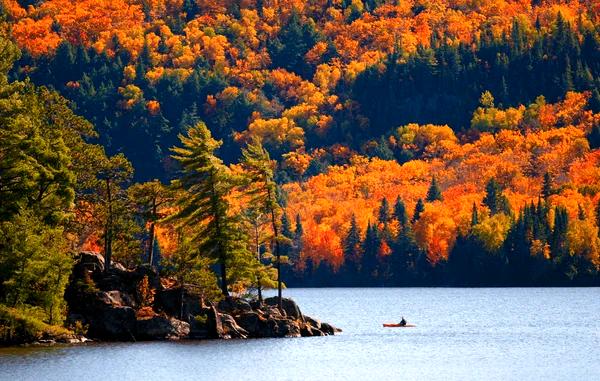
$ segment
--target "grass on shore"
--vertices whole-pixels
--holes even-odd
[[[39,317],[34,308],[13,308],[0,304],[0,345],[8,345],[28,343],[44,339],[49,339],[73,336],[73,332],[62,326],[47,324]]]

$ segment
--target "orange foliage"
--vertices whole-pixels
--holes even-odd
[[[516,129],[501,130],[497,134],[484,133],[474,142],[460,144],[449,128],[436,126],[420,126],[413,124],[399,128],[389,141],[395,149],[408,149],[421,152],[425,159],[410,161],[404,164],[359,156],[351,157],[349,165],[330,166],[326,173],[315,176],[302,183],[292,183],[285,186],[288,196],[288,211],[290,215],[300,214],[303,224],[310,226],[310,232],[304,235],[304,244],[311,249],[304,254],[319,260],[329,255],[320,235],[325,234],[330,243],[332,231],[341,239],[347,230],[353,213],[363,232],[368,222],[376,222],[381,199],[386,198],[391,204],[398,196],[404,201],[410,215],[419,198],[425,198],[432,176],[436,177],[444,196],[443,202],[427,203],[414,229],[418,244],[427,251],[430,260],[434,262],[446,258],[453,245],[459,231],[465,231],[470,223],[472,204],[481,205],[485,194],[485,185],[492,176],[505,188],[504,193],[515,213],[527,203],[534,202],[540,197],[544,174],[548,172],[552,175],[554,188],[559,192],[549,198],[550,205],[565,205],[572,218],[576,218],[580,205],[588,216],[592,216],[600,195],[600,150],[591,152],[585,135],[598,117],[585,109],[586,94],[570,93],[563,102],[543,106],[553,110],[556,118],[550,129],[530,130],[525,124]]]

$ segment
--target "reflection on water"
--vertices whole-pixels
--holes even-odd
[[[344,329],[340,336],[291,339],[274,339],[222,341],[196,341],[104,344],[56,347],[0,349],[0,380],[251,380],[396,380],[400,379],[479,380],[533,379],[556,380],[587,380],[600,379],[600,364],[598,353],[600,346],[600,289],[551,288],[543,289],[460,289],[388,288],[384,289],[296,289],[286,290],[300,305],[304,313],[323,319]],[[398,322],[403,315],[417,328],[395,329],[382,327],[382,322]]]

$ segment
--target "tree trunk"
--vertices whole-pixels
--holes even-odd
[[[258,221],[258,217],[255,222],[255,240],[257,259],[260,266],[262,263],[262,261],[260,249],[260,241],[259,234]],[[261,276],[260,269],[259,272],[257,279],[257,283],[258,299],[260,304],[262,305],[263,301],[262,293]]]
[[[281,259],[278,232],[275,214],[275,211],[273,207],[271,207],[271,220],[275,243],[276,265],[277,273],[278,295],[278,306],[279,310],[282,310],[282,290],[281,267]],[[268,193],[269,201],[273,195],[272,196],[269,188]]]
[[[105,272],[109,271],[111,266],[112,248],[112,222],[113,217],[112,206],[112,199],[110,183],[110,179],[108,177],[106,180],[107,194],[108,212],[105,229]]]
[[[153,264],[155,235],[155,223],[157,216],[157,207],[156,200],[154,197],[153,201],[152,212],[152,223],[151,221],[149,236],[150,234],[149,240],[148,259],[149,263],[152,267]]]

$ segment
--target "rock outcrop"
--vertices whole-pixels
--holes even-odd
[[[96,340],[122,341],[196,339],[240,339],[251,338],[317,336],[332,335],[341,331],[334,327],[304,315],[294,301],[286,298],[282,300],[282,309],[278,308],[278,298],[266,298],[262,304],[257,301],[249,301],[235,297],[228,297],[215,304],[207,303],[186,287],[179,285],[165,289],[162,284],[171,284],[175,282],[165,282],[151,266],[143,265],[129,271],[116,262],[106,273],[104,259],[101,255],[91,252],[81,252],[65,294],[69,309],[68,322],[88,328],[88,336]],[[148,295],[154,300],[148,301]]]

